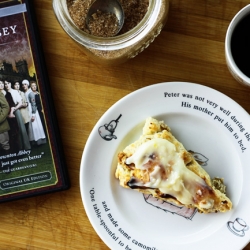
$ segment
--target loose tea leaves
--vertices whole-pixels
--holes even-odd
[[[124,10],[125,20],[124,25],[120,33],[120,34],[124,34],[138,25],[145,15],[147,13],[149,4],[149,0],[120,0],[122,6]]]
[[[117,34],[119,27],[119,21],[114,13],[104,13],[98,10],[97,12],[92,15],[88,25],[90,33],[93,35],[103,37],[111,37]]]
[[[119,34],[123,34],[127,32],[137,26],[143,18],[147,12],[149,4],[149,0],[120,0],[122,6],[124,10],[125,18],[123,27]],[[90,34],[90,32],[86,24],[86,20],[87,12],[94,0],[67,0],[67,6],[71,17],[76,26],[80,29]],[[97,23],[97,20],[94,20],[92,28],[91,33],[96,36],[112,36],[112,29],[114,29],[118,22],[118,20],[113,20],[113,22],[111,25],[111,19],[108,15],[108,21],[106,18],[104,22],[106,26],[112,25],[112,26],[111,31],[106,31],[110,28],[106,27],[104,32],[101,27],[99,28],[96,27]]]

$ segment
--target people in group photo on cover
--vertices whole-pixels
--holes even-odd
[[[29,150],[34,146],[38,146],[46,143],[46,130],[40,96],[39,92],[37,90],[37,86],[36,82],[30,82],[26,79],[21,82],[11,82],[7,80],[0,80],[0,145],[1,153],[17,153],[21,150]]]
[[[35,94],[35,99],[37,110],[39,114],[43,127],[44,128],[46,127],[45,122],[44,114],[41,102],[40,93],[38,92],[37,83],[35,81],[31,81],[30,84],[32,92]]]

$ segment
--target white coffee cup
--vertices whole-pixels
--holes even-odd
[[[241,71],[235,62],[235,61],[232,54],[231,45],[231,41],[232,35],[236,27],[242,19],[248,15],[250,15],[250,4],[249,4],[239,11],[234,17],[230,23],[229,26],[227,30],[225,42],[225,51],[226,61],[228,68],[232,75],[238,82],[250,87],[250,77],[249,77]],[[247,29],[246,32],[250,32]]]

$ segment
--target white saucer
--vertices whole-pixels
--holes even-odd
[[[178,82],[168,82],[143,88],[126,96],[116,103],[102,116],[93,129],[85,146],[81,162],[80,177],[80,187],[83,204],[90,221],[97,233],[111,250],[127,249],[140,250],[144,249],[159,250],[173,249],[178,250],[189,250],[200,249],[204,250],[217,249],[235,250],[244,248],[250,240],[250,233],[246,232],[245,237],[238,237],[231,232],[230,221],[240,217],[250,226],[250,219],[249,215],[250,207],[249,197],[250,185],[249,179],[250,173],[250,116],[243,108],[230,98],[215,90],[198,84]],[[191,150],[197,154],[198,159],[204,161],[204,169],[213,177],[223,177],[227,186],[227,193],[233,204],[233,210],[227,213],[207,214],[195,213],[191,211],[183,211],[168,204],[160,205],[148,197],[146,201],[143,195],[135,191],[122,188],[114,175],[117,162],[117,153],[138,138],[141,133],[145,121],[148,116],[165,121],[170,127],[173,133],[184,145],[187,150]]]

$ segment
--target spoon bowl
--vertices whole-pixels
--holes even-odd
[[[89,25],[92,18],[95,13],[98,13],[98,11],[102,13],[111,14],[115,15],[118,21],[118,27],[115,34],[114,35],[118,34],[122,28],[124,23],[124,11],[119,1],[117,0],[96,0],[90,7],[87,14],[86,20],[86,24],[89,30],[90,30],[90,26]]]

